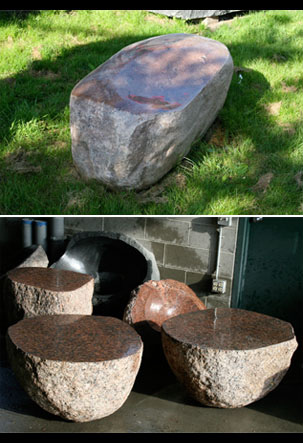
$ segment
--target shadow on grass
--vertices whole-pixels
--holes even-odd
[[[78,44],[71,48],[63,49],[57,57],[32,61],[25,70],[0,80],[1,100],[3,104],[0,114],[0,138],[7,143],[14,139],[17,127],[35,119],[38,121],[50,119],[60,122],[65,121],[65,127],[69,128],[69,99],[71,91],[77,82],[125,46],[156,35],[125,35],[113,38],[110,34],[106,40],[104,40],[87,44]],[[277,162],[281,173],[298,170],[296,162],[286,155],[279,156],[292,151],[294,139],[283,127],[276,125],[264,107],[259,104],[264,94],[270,89],[270,84],[262,73],[250,70],[240,71],[234,74],[226,102],[220,114],[223,130],[229,134],[229,138],[242,136],[251,140],[259,160],[263,157],[262,165],[256,165],[251,157],[247,159],[248,168],[257,169],[260,174],[268,172],[268,168],[277,169]],[[265,59],[276,64],[277,69],[297,54],[296,49],[292,47],[290,42],[284,39],[278,44],[275,29],[273,25],[268,31],[268,45],[263,48],[253,43],[253,34],[259,31],[251,29],[241,43],[228,44],[235,66],[243,66],[255,59]],[[205,201],[195,202],[195,196],[189,196],[187,206],[180,209],[180,213],[204,213],[205,208],[218,200],[236,193],[238,197],[251,192],[241,182],[233,181],[221,182],[214,177],[199,177],[197,187],[210,190],[205,195]],[[71,154],[66,149],[56,153],[56,160],[49,150],[41,151],[45,162],[69,163],[73,168]],[[280,213],[285,213],[287,202],[279,202],[278,197],[269,204]],[[294,206],[299,207],[301,197],[299,192],[291,197],[291,211]],[[202,163],[206,154],[203,150],[198,153],[198,163]],[[300,124],[300,117],[294,125],[291,130],[295,133]],[[196,148],[188,155],[195,158]],[[25,179],[35,181],[35,177],[29,176]],[[160,205],[161,210],[165,214],[165,205]],[[244,206],[242,214],[247,213]],[[49,172],[55,177],[55,172]],[[170,206],[169,213],[173,213]],[[50,212],[46,207],[46,214]],[[38,21],[37,26],[41,26]]]

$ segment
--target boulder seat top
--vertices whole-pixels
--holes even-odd
[[[213,309],[207,309],[180,315],[169,319],[164,322],[162,326],[163,331],[175,340],[179,342],[186,343],[203,348],[231,350],[246,350],[262,348],[291,340],[295,337],[293,328],[291,324],[276,318],[263,314],[246,310],[233,308],[217,308]]]
[[[49,315],[23,319],[8,329],[8,336],[17,348],[28,354],[31,354],[46,360],[77,362],[97,362],[113,360],[123,358],[135,354],[141,349],[142,345],[141,339],[131,326],[116,318],[99,316],[85,315],[61,314],[63,315]]]
[[[167,112],[182,109],[194,98],[221,69],[231,57],[229,52],[225,45],[212,39],[190,34],[177,33],[153,37],[130,45],[121,50],[89,74],[76,85],[70,95],[106,104],[118,109],[135,114],[146,113],[150,114]]]

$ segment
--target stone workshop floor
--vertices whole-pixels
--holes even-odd
[[[264,398],[248,406],[237,409],[221,409],[204,407],[188,397],[181,385],[175,379],[161,353],[155,361],[146,356],[143,361],[134,386],[130,395],[122,407],[112,415],[96,421],[84,423],[78,423],[68,422],[46,412],[36,405],[24,392],[15,379],[6,359],[5,350],[1,339],[0,360],[0,432],[5,433],[83,433],[226,433],[256,433],[260,432],[273,433],[303,433],[303,373],[302,362],[298,363],[294,361],[289,371],[279,386]]]

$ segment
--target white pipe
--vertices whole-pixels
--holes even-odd
[[[217,280],[219,276],[220,258],[221,252],[222,234],[222,226],[220,226],[219,229],[219,236],[218,247],[217,256],[216,273],[216,278]]]
[[[32,228],[32,224],[33,220],[24,218],[23,220],[22,218],[22,245],[24,248],[27,247],[31,246],[33,243]]]
[[[65,237],[64,232],[64,217],[54,217],[51,219],[50,228],[50,239],[55,240],[64,240]]]
[[[46,252],[47,249],[47,222],[45,221],[39,220],[35,220],[35,243],[42,246]]]

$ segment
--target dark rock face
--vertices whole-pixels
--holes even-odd
[[[195,35],[187,34],[170,34],[152,38],[127,46],[79,82],[72,91],[70,100],[72,151],[74,162],[80,173],[87,178],[94,178],[113,188],[132,189],[143,189],[158,181],[181,159],[187,154],[194,140],[204,134],[216,117],[225,102],[233,71],[233,63],[229,51],[222,43]]]

